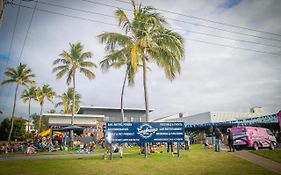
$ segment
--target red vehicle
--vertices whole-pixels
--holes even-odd
[[[260,148],[268,148],[273,150],[275,145],[276,145],[277,141],[275,137],[271,131],[269,129],[257,127],[240,126],[238,127],[231,128],[231,132],[233,133],[234,147],[235,145],[236,149],[247,148],[251,148],[255,150],[257,150]]]

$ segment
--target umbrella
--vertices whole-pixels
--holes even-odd
[[[81,131],[85,128],[79,126],[73,125],[71,125],[60,129],[59,131],[72,131],[70,130],[77,131]]]

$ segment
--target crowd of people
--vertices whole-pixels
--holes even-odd
[[[60,133],[61,134],[56,134],[52,136],[50,134],[43,136],[36,136],[33,142],[21,143],[3,143],[0,148],[1,154],[6,154],[9,152],[14,152],[21,151],[27,154],[33,154],[39,151],[47,151],[49,152],[63,150],[67,150],[70,143],[69,135]],[[221,151],[221,144],[225,137],[227,137],[227,143],[229,147],[229,151],[235,151],[233,144],[233,136],[230,129],[227,130],[226,136],[223,136],[222,132],[217,127],[212,135],[214,139],[210,145],[209,141],[206,138],[206,134],[203,134],[202,140],[205,148],[213,148],[214,143],[214,149],[217,153]],[[79,153],[90,153],[95,151],[97,146],[98,145],[105,149],[109,152],[109,146],[106,144],[104,139],[96,140],[96,142],[93,140],[85,142],[81,141],[77,135],[75,136],[73,144],[75,149]],[[146,149],[144,145],[140,145],[140,153],[145,153],[145,151],[150,154],[151,153],[158,153],[157,149],[160,147],[167,147],[167,152],[173,153],[175,145],[172,141],[168,143],[152,143],[147,145]],[[189,150],[191,144],[197,143],[195,139],[198,139],[198,133],[190,132],[189,134],[185,134],[184,138],[184,142],[179,144],[180,148],[185,150]],[[113,144],[112,146],[113,152],[120,152],[120,157],[123,158],[123,149],[128,147],[132,147],[134,144],[129,144]]]

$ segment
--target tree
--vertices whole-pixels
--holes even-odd
[[[46,112],[48,113],[56,113],[56,110],[54,109],[50,109],[50,110]]]
[[[34,129],[38,131],[39,131],[39,125],[42,131],[43,131],[47,129],[48,129],[48,118],[46,116],[42,116],[41,121],[40,123],[40,115],[39,115],[35,113],[31,115],[32,120],[34,125]]]
[[[49,85],[43,85],[41,89],[39,86],[36,90],[36,98],[38,102],[40,105],[40,111],[39,124],[38,129],[40,133],[42,131],[41,128],[42,117],[43,107],[45,100],[45,98],[52,103],[53,103],[53,99],[56,94]]]
[[[134,83],[134,78],[136,71],[137,70],[134,70],[132,65],[131,62],[129,52],[124,53],[124,49],[128,49],[129,51],[128,47],[130,47],[130,42],[128,43],[124,43],[124,44],[120,50],[116,50],[113,48],[110,48],[111,47],[108,45],[113,44],[108,42],[106,48],[109,48],[111,49],[107,49],[110,53],[100,62],[101,68],[106,71],[111,67],[118,68],[124,66],[126,67],[125,74],[122,87],[120,101],[121,111],[122,119],[123,123],[125,121],[125,117],[124,113],[123,104],[124,90],[127,79],[128,77],[128,85],[133,85]],[[110,35],[113,33],[104,33],[98,36],[102,43],[106,42],[109,34]],[[120,35],[118,35],[114,37],[118,37]]]
[[[115,14],[118,20],[120,27],[125,30],[125,34],[110,32],[112,33],[104,33],[99,36],[102,42],[107,44],[106,49],[116,53],[117,54],[129,55],[133,70],[136,71],[139,63],[142,62],[143,72],[143,80],[144,92],[146,115],[146,120],[149,121],[149,110],[147,90],[147,62],[154,62],[160,67],[164,69],[166,75],[170,80],[174,79],[177,73],[180,73],[180,62],[183,58],[184,54],[183,39],[179,34],[167,28],[167,23],[164,17],[162,17],[159,13],[155,12],[155,8],[148,6],[136,5],[134,1],[132,1],[133,11],[133,18],[130,20],[125,12],[120,9],[116,10]],[[116,49],[120,50],[115,51]]]
[[[73,101],[72,99],[74,94],[74,90],[73,88],[69,88],[68,87],[67,92],[63,93],[64,94],[57,96],[59,97],[61,101],[56,104],[55,107],[62,106],[63,106],[63,113],[68,114],[70,114],[72,111]],[[81,95],[79,93],[75,92],[75,111],[78,111],[81,101]]]
[[[29,131],[30,125],[29,127],[31,111],[30,112],[31,102],[32,99],[36,100],[36,96],[35,89],[37,88],[33,87],[30,87],[32,88],[24,89],[24,91],[22,93],[21,97],[24,102],[24,103],[28,102],[28,133]]]
[[[11,136],[12,141],[13,140],[17,139],[18,140],[25,140],[26,136],[25,123],[25,119],[21,118],[16,118],[15,116],[14,121],[14,125],[13,132]],[[1,141],[2,139],[6,139],[8,137],[10,128],[11,128],[11,120],[8,119],[10,118],[6,118],[1,122],[0,127],[0,133],[1,133],[0,137]]]
[[[16,86],[14,100],[13,108],[11,120],[11,126],[10,131],[8,137],[8,141],[10,141],[13,130],[14,122],[14,115],[16,106],[17,94],[19,86],[23,85],[28,87],[28,85],[32,85],[34,84],[34,80],[30,79],[35,77],[35,73],[34,75],[29,67],[28,69],[26,64],[21,64],[21,62],[17,68],[7,68],[7,70],[4,74],[10,79],[6,80],[5,80],[1,83],[3,84],[16,83]]]
[[[96,68],[96,64],[92,62],[86,60],[92,57],[92,53],[90,52],[83,52],[84,47],[82,46],[80,42],[73,44],[70,43],[70,48],[69,52],[64,50],[59,56],[61,57],[52,62],[54,63],[52,64],[57,66],[53,68],[53,72],[57,72],[56,75],[56,79],[60,79],[65,75],[67,74],[66,82],[69,86],[72,80],[73,86],[73,91],[72,104],[77,104],[75,103],[75,99],[76,83],[75,85],[76,75],[77,71],[84,74],[87,78],[91,80],[95,78],[95,74],[89,69],[87,68]],[[74,121],[75,105],[72,105],[72,112],[71,125],[74,125]],[[72,130],[70,135],[71,139],[71,144],[73,144],[73,132]]]

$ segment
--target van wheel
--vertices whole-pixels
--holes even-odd
[[[271,142],[269,148],[270,150],[274,150],[274,146],[273,142]]]
[[[257,142],[254,142],[253,147],[254,150],[258,150],[258,146]]]

